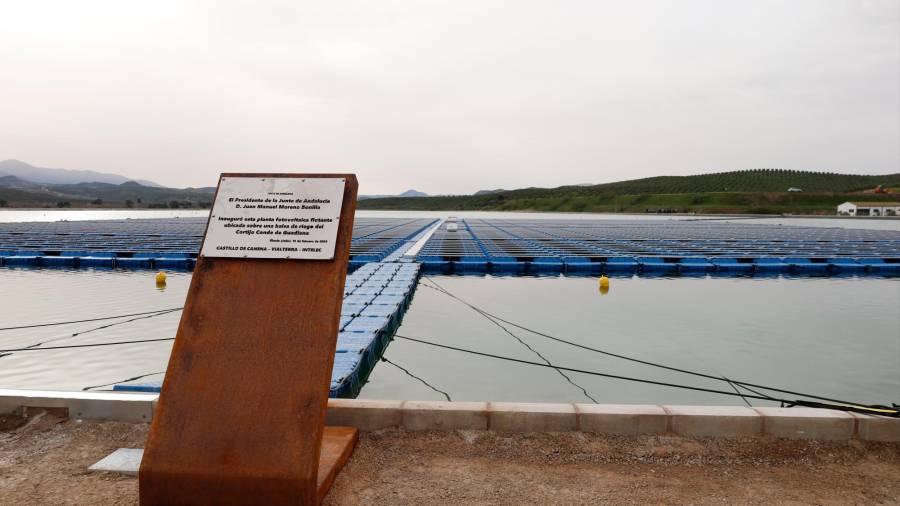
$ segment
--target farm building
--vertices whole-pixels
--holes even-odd
[[[845,202],[837,207],[837,211],[839,215],[859,216],[900,216],[900,202]]]

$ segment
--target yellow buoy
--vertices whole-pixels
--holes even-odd
[[[167,276],[164,272],[161,271],[156,274],[155,279],[157,285],[165,285]]]
[[[602,295],[606,295],[609,291],[609,279],[605,276],[601,276],[599,279],[599,291]]]

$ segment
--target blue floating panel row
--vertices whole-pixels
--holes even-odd
[[[610,219],[540,220],[514,219],[466,219],[462,225],[480,239],[506,239],[537,240],[554,238],[579,240],[601,238],[615,240],[764,240],[789,241],[868,241],[897,240],[900,236],[900,231],[827,227],[787,226],[768,224],[755,224],[744,221],[737,223],[722,220],[708,221],[697,219],[628,220]]]
[[[14,267],[97,267],[120,268],[156,268],[189,269],[194,267],[196,260],[193,253],[181,252],[158,252],[118,253],[99,251],[64,251],[53,254],[41,251],[0,251],[0,265]]]
[[[180,219],[112,220],[12,223],[0,223],[0,251],[14,257],[7,265],[34,266],[90,266],[191,268],[193,262],[163,260],[158,264],[146,261],[148,252],[153,258],[172,259],[168,253],[182,254],[189,258],[197,258],[206,223],[206,218],[184,218]],[[429,218],[359,218],[355,220],[351,245],[351,262],[357,266],[368,262],[381,261],[397,251],[437,221]],[[47,261],[36,261],[29,257],[46,257]],[[109,261],[110,256],[117,260]]]
[[[462,220],[441,226],[418,253],[417,260],[430,272],[530,274],[555,273],[577,274],[627,271],[651,274],[721,272],[790,272],[816,274],[833,274],[849,272],[880,275],[897,273],[897,260],[900,256],[900,231],[719,223],[688,222],[673,220],[644,221],[604,220]]]
[[[613,273],[663,274],[708,273],[735,273],[778,272],[800,274],[834,274],[845,273],[883,275],[900,275],[900,256],[893,258],[859,258],[837,257],[824,258],[768,257],[598,257],[549,257],[529,259],[505,257],[464,257],[456,258],[427,256],[419,258],[425,272],[434,273],[477,274],[481,273],[508,274],[547,274],[594,275]]]
[[[329,395],[333,397],[356,397],[380,358],[401,321],[411,302],[419,275],[420,267],[415,263],[367,263],[347,276],[345,284],[345,294],[342,307]],[[116,384],[112,389],[120,391],[160,392],[162,380],[135,383]]]

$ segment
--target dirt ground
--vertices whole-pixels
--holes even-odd
[[[325,502],[330,505],[357,504],[455,504],[900,504],[900,444],[802,442],[770,439],[698,440],[669,436],[631,438],[588,435],[582,433],[511,435],[483,432],[412,433],[399,430],[364,433],[350,462],[340,475]],[[29,420],[0,416],[0,505],[126,505],[137,504],[137,478],[105,473],[88,473],[86,468],[118,447],[142,447],[149,427],[145,424],[78,422],[43,414]]]

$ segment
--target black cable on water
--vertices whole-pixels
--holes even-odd
[[[381,360],[390,364],[394,366],[402,371],[409,376],[417,380],[429,388],[436,392],[441,394],[446,398],[448,402],[453,402],[449,394],[435,387],[420,377],[415,375],[405,368],[397,364],[382,356]]]
[[[80,320],[59,322],[37,324],[17,326],[0,328],[0,331],[25,329],[32,328],[52,326],[64,325],[114,319],[146,315],[155,313],[175,311],[184,308],[180,307],[178,308],[174,308],[152,311],[104,317]]]

